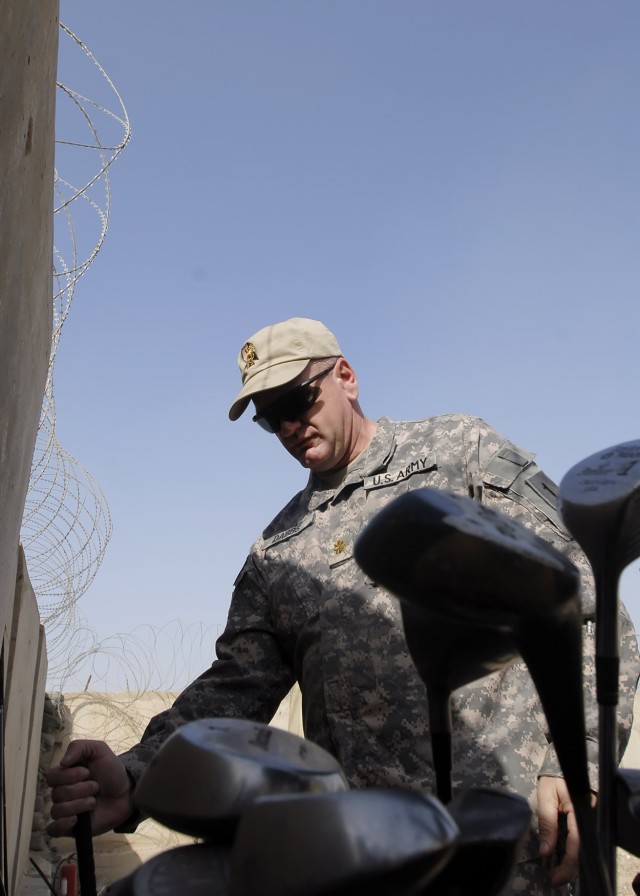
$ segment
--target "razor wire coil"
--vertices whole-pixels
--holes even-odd
[[[96,93],[107,91],[105,100],[92,98],[61,81],[57,82],[56,154],[54,178],[53,327],[48,370],[21,531],[21,539],[46,635],[48,666],[47,689],[61,692],[87,690],[124,692],[129,696],[117,712],[131,712],[137,695],[153,689],[169,691],[190,675],[195,653],[211,658],[219,627],[189,626],[176,622],[158,630],[149,625],[143,631],[100,637],[88,624],[77,603],[93,581],[104,558],[112,533],[112,521],[106,497],[96,479],[57,439],[54,388],[54,369],[62,328],[68,316],[77,285],[101,250],[108,230],[111,207],[110,167],[131,140],[130,120],[120,94],[102,66],[80,38],[60,22],[60,63],[74,54],[74,65],[83,65],[81,80],[97,74]],[[155,658],[159,641],[171,640],[173,660],[160,669]]]

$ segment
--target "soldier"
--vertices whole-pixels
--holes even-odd
[[[431,486],[471,496],[525,524],[566,554],[582,570],[585,641],[584,666],[590,771],[596,791],[597,725],[593,661],[594,588],[587,561],[561,524],[553,500],[554,486],[536,465],[532,454],[514,445],[479,418],[454,414],[413,422],[368,419],[360,408],[357,376],[331,332],[319,321],[296,318],[261,329],[244,344],[238,358],[243,385],[228,414],[236,421],[253,400],[256,424],[277,436],[283,446],[310,474],[307,486],[288,503],[258,538],[235,582],[227,625],[217,644],[217,660],[179,696],[173,706],[150,721],[140,743],[117,758],[106,745],[96,741],[73,741],[60,764],[46,776],[52,789],[51,835],[69,834],[78,813],[91,810],[94,833],[134,830],[139,820],[132,796],[138,777],[169,734],[186,721],[213,716],[242,717],[267,723],[296,680],[302,690],[304,734],[337,756],[352,787],[404,787],[432,793],[434,785],[425,687],[409,658],[397,601],[369,579],[353,560],[353,540],[376,512],[404,491]],[[503,787],[524,795],[538,810],[538,837],[530,837],[510,887],[513,893],[539,893],[568,884],[578,873],[578,839],[571,804],[537,695],[524,663],[519,663],[457,691],[453,700],[453,789],[482,786]],[[638,668],[636,637],[625,609],[621,610],[621,695],[618,720],[621,752],[629,738]],[[567,843],[557,852],[560,814],[567,817]]]

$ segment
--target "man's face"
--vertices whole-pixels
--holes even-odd
[[[260,393],[254,400],[257,416],[266,413],[275,424],[277,437],[289,453],[304,467],[318,473],[329,473],[344,466],[357,455],[357,417],[354,406],[358,393],[356,376],[348,363],[342,357],[332,366],[330,361],[314,362],[309,364],[298,378],[285,386]],[[302,390],[311,402],[303,411],[287,412],[287,403],[292,396],[296,399],[300,397],[300,391],[293,393],[294,389],[306,383],[309,379],[328,368],[328,372],[316,379]],[[293,400],[292,407],[308,404]],[[296,419],[285,419],[295,413]]]

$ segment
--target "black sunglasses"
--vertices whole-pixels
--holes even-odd
[[[316,401],[320,391],[319,387],[312,384],[333,370],[336,362],[302,383],[288,391],[257,414],[252,419],[266,431],[274,434],[279,432],[282,421],[294,422],[300,419],[313,405]]]

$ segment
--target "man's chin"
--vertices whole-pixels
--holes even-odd
[[[321,472],[321,462],[317,461],[312,458],[310,458],[307,452],[303,452],[297,458],[300,464],[306,469],[308,469],[313,472]]]
[[[296,456],[300,464],[305,468],[313,472],[318,473],[323,472],[324,468],[327,464],[327,459],[320,454],[314,446],[311,446],[298,452]]]

